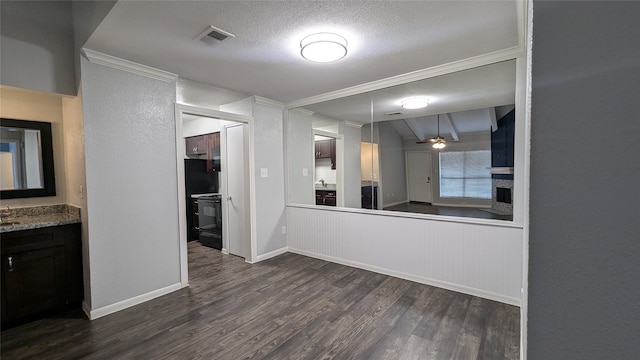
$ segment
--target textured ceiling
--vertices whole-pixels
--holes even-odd
[[[517,42],[516,7],[514,1],[213,1],[119,1],[85,44],[86,48],[172,72],[183,78],[250,95],[257,95],[283,102],[296,100],[515,46]],[[299,42],[305,35],[322,31],[337,32],[347,38],[349,52],[345,58],[334,63],[322,64],[308,62],[300,56]],[[211,45],[193,38],[210,25],[214,25],[237,36],[223,42]]]

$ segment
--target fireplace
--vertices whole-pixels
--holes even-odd
[[[512,203],[511,198],[511,189],[509,188],[500,187],[496,187],[496,201],[499,202],[503,203],[510,204]]]
[[[513,187],[513,180],[507,179],[492,179],[493,186],[492,195],[492,204],[491,209],[498,213],[506,215],[511,215],[513,212],[512,195]]]

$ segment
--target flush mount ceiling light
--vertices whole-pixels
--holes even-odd
[[[421,96],[417,96],[419,97],[412,97],[404,99],[401,102],[403,108],[409,110],[419,109],[427,107],[429,104],[429,100],[427,97]]]
[[[303,38],[300,43],[301,49],[301,55],[306,59],[313,62],[331,62],[339,60],[346,56],[347,52],[347,42],[345,38],[337,34],[331,33],[315,33]]]

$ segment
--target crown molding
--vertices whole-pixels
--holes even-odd
[[[173,73],[151,67],[102,53],[88,49],[83,48],[83,52],[87,59],[92,63],[102,65],[151,78],[169,83],[177,80],[178,75]]]
[[[346,126],[354,128],[362,128],[364,124],[360,123],[353,122],[349,121],[344,121],[345,126]]]
[[[284,103],[273,100],[259,96],[253,96],[255,103],[258,104],[266,106],[273,107],[280,109],[284,109]]]
[[[498,62],[515,59],[525,55],[520,45],[513,47],[465,59],[420,70],[367,83],[302,99],[297,100],[286,103],[286,108],[295,108],[359,94],[403,84],[460,71],[491,64]]]
[[[294,111],[302,114],[307,116],[311,116],[315,113],[314,112],[303,108],[292,108],[294,109],[289,109],[290,111]]]

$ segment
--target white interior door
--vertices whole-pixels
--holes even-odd
[[[431,178],[431,157],[429,152],[406,152],[406,160],[408,195],[409,201],[415,201],[431,203],[432,201]]]
[[[248,188],[248,167],[246,159],[245,148],[244,124],[233,124],[224,127],[225,139],[225,149],[224,160],[222,172],[225,177],[224,191],[225,215],[226,221],[223,221],[223,225],[227,230],[225,231],[226,245],[230,254],[236,255],[246,259],[250,258],[250,247],[248,201],[249,203]]]

